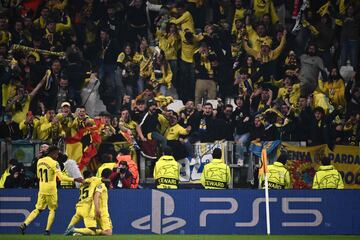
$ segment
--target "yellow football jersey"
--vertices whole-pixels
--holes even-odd
[[[47,156],[38,160],[37,167],[37,176],[39,180],[39,193],[45,195],[52,195],[57,193],[57,190],[56,177],[59,177],[60,180],[67,181],[74,181],[74,179],[62,174],[60,167],[57,161],[53,160],[51,157]]]
[[[96,186],[97,186],[102,183],[101,178],[96,177],[92,177],[85,180],[84,184],[81,185],[79,191],[80,189],[80,194],[78,202],[76,205],[76,207],[85,206],[89,206],[90,209],[93,203],[93,199]]]

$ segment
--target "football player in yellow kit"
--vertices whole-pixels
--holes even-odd
[[[37,165],[37,176],[39,180],[39,189],[37,202],[34,209],[26,219],[19,227],[22,233],[25,234],[25,230],[28,225],[48,206],[49,212],[45,233],[45,235],[50,235],[50,230],[55,218],[55,210],[57,209],[58,203],[57,188],[56,177],[63,181],[70,181],[83,182],[83,178],[71,178],[63,174],[57,161],[56,160],[59,154],[59,149],[55,146],[53,146],[48,149],[46,156],[38,160]]]
[[[110,185],[110,176],[112,171],[109,169],[105,169],[102,173],[102,179],[103,183],[97,186],[96,187],[94,195],[95,216],[99,224],[101,231],[97,233],[100,235],[112,235],[112,223],[110,217],[110,215],[108,209],[108,188]]]
[[[108,197],[107,188],[110,184],[110,176],[112,171],[109,169],[104,169],[101,175],[102,178],[93,177],[85,176],[89,174],[84,173],[84,177],[87,177],[84,184],[80,188],[80,196],[79,201],[76,206],[76,212],[71,221],[66,231],[65,230],[65,235],[75,235],[79,234],[84,235],[112,235],[112,225],[109,213],[108,212]],[[85,228],[74,228],[74,226],[82,217],[84,220]]]
[[[95,188],[98,185],[102,183],[101,178],[96,177],[92,177],[92,173],[88,171],[84,171],[83,175],[85,179],[84,183],[80,187],[80,194],[78,202],[76,205],[76,213],[72,218],[64,235],[69,235],[75,232],[79,233],[83,235],[95,235],[96,231],[97,223],[95,217],[93,206],[93,199]],[[73,228],[82,218],[84,222],[85,228]]]

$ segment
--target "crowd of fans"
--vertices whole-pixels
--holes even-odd
[[[0,136],[7,141],[20,139],[39,140],[58,145],[62,140],[74,136],[81,128],[97,126],[103,141],[127,141],[137,149],[150,140],[155,140],[161,149],[167,147],[182,148],[187,156],[193,157],[194,151],[191,145],[196,142],[211,142],[223,139],[245,145],[253,141],[305,141],[310,145],[327,144],[331,148],[336,144],[359,145],[360,135],[360,90],[359,79],[360,11],[359,1],[349,0],[251,0],[181,0],[172,1],[114,0],[39,0],[29,1],[23,0],[3,4],[0,15],[0,70],[2,106],[1,111]],[[185,107],[178,112],[167,107],[171,102],[181,100]],[[215,106],[207,100],[217,100]],[[101,125],[97,125],[96,119],[101,119]]]

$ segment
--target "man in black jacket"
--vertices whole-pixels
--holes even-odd
[[[104,28],[100,32],[100,42],[98,48],[100,66],[99,67],[99,72],[100,86],[99,90],[100,96],[107,108],[111,107],[118,93],[116,93],[117,84],[116,80],[115,71],[117,66],[116,64],[117,58],[119,51],[119,47],[116,39],[110,38],[109,29]]]
[[[299,109],[300,111],[294,119],[294,140],[297,141],[306,141],[310,138],[310,134],[309,127],[311,124],[313,120],[313,116],[312,109],[308,106],[307,99],[304,95],[299,98]]]
[[[19,128],[19,124],[18,124],[12,120],[12,115],[10,114],[6,114],[4,115],[4,119],[0,124],[0,138],[4,138],[7,140],[15,140],[20,139],[22,138],[22,134]]]
[[[17,163],[16,165],[12,166],[9,173],[11,174],[6,178],[4,185],[5,188],[21,188],[25,187],[26,182],[25,177],[25,171],[24,167],[22,163]]]

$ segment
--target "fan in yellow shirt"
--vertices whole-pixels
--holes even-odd
[[[195,33],[195,28],[193,18],[190,12],[185,10],[185,3],[177,3],[176,9],[179,17],[171,19],[171,22],[174,23],[179,26],[182,31],[184,31],[187,29],[193,33]]]
[[[282,99],[284,101],[287,99],[292,106],[296,106],[300,97],[300,85],[299,83],[293,84],[291,82],[291,78],[290,76],[286,76],[284,80],[284,84],[283,87],[279,88],[277,97],[278,99]]]
[[[38,199],[35,208],[26,219],[19,227],[23,235],[27,226],[48,206],[49,212],[48,219],[46,228],[45,235],[50,235],[50,230],[54,220],[55,216],[55,211],[58,205],[57,186],[56,177],[63,181],[72,181],[83,182],[83,178],[76,178],[76,179],[68,177],[62,174],[61,170],[58,163],[55,159],[58,159],[59,149],[55,146],[53,146],[48,149],[48,153],[46,157],[39,159],[37,165],[37,176],[39,179],[39,188]]]
[[[184,128],[179,124],[178,123],[178,116],[176,112],[173,112],[171,118],[170,116],[169,125],[170,125],[166,130],[164,135],[165,137],[168,141],[179,140],[179,137],[183,135],[188,135],[190,131],[191,127],[190,125],[188,128]]]
[[[173,77],[172,71],[170,67],[170,65],[165,57],[165,55],[164,51],[159,49],[160,50],[156,55],[155,59],[152,65],[153,66],[151,75],[150,79],[151,83],[154,88],[155,89],[163,95],[167,96],[167,89],[170,89],[172,85],[172,75]]]
[[[234,5],[235,3],[235,10],[233,18],[232,28],[231,33],[234,35],[236,35],[236,22],[245,18],[245,14],[246,10],[242,5],[242,1],[240,0],[235,0]]]
[[[203,39],[203,35],[199,34],[198,35],[194,35],[189,29],[185,29],[187,30],[180,32],[181,40],[181,60],[188,63],[193,63],[193,57],[196,50],[198,50],[199,46],[199,42]]]
[[[144,87],[144,83],[148,81],[151,75],[153,60],[153,51],[149,46],[147,40],[143,38],[140,43],[139,48],[139,52],[136,52],[133,58],[134,62],[139,65],[139,74],[140,78],[137,82],[138,92],[142,92]]]
[[[345,92],[345,86],[344,81],[341,77],[337,68],[338,67],[332,67],[330,71],[330,75],[328,81],[325,82],[321,80],[319,80],[319,87],[322,92],[329,98],[334,107],[340,107],[340,105],[343,109],[346,105]]]
[[[282,51],[285,46],[286,40],[286,30],[284,30],[283,35],[281,39],[280,45],[275,49],[273,50],[270,49],[271,44],[269,41],[265,40],[260,44],[261,46],[259,51],[255,50],[254,48],[250,48],[247,42],[244,42],[244,48],[247,53],[252,56],[258,61],[262,63],[266,63],[273,60],[277,59],[280,55]]]
[[[159,30],[161,29],[157,29],[156,35],[158,40],[159,40],[159,48],[163,50],[165,54],[166,60],[170,61],[175,60],[177,60],[177,55],[178,51],[180,48],[180,44],[181,42],[180,37],[176,29],[176,25],[173,23],[169,23],[166,28],[166,32],[163,32]]]
[[[253,3],[254,15],[259,19],[265,14],[267,13],[271,15],[272,23],[274,24],[278,22],[279,21],[279,17],[278,16],[272,0],[253,0]]]
[[[47,77],[47,73],[33,90],[29,93],[26,92],[24,86],[20,85],[16,86],[16,95],[14,96],[9,97],[6,104],[5,111],[7,111],[11,112],[12,116],[14,122],[19,123],[23,120],[26,119],[26,114],[28,113],[31,101],[36,95],[40,89],[41,89],[45,82]]]
[[[271,37],[266,35],[266,28],[264,24],[262,23],[261,22],[256,25],[256,31],[255,31],[250,22],[250,18],[248,15],[246,18],[246,29],[248,36],[249,46],[257,52],[260,51],[261,47],[261,44],[264,42],[268,43],[269,47],[270,45],[271,47],[272,41]]]

